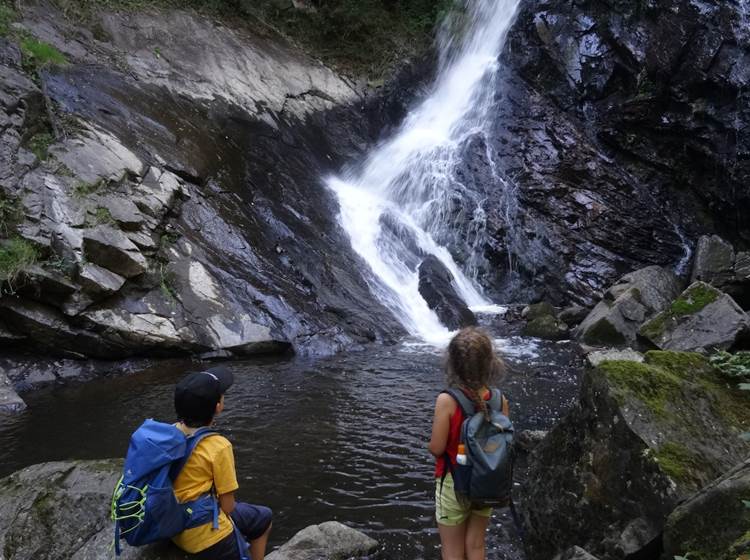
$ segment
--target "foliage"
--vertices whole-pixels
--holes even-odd
[[[54,141],[53,135],[48,132],[42,132],[36,134],[30,138],[27,144],[28,149],[34,153],[38,160],[43,161],[47,159],[48,155],[48,148]]]
[[[21,219],[23,215],[18,199],[9,196],[0,190],[0,237],[6,237],[9,235],[13,225]]]
[[[11,27],[11,23],[16,19],[16,14],[10,2],[6,0],[0,0],[0,37],[5,37],[10,33]]]
[[[57,49],[53,46],[45,42],[39,40],[32,36],[25,36],[21,41],[20,45],[23,56],[23,65],[29,70],[34,70],[42,67],[48,64],[55,64],[62,65],[67,63],[66,57]]]
[[[73,188],[73,196],[77,198],[83,198],[100,190],[104,186],[109,182],[103,178],[92,183],[86,182],[80,182],[76,184]]]
[[[97,207],[93,214],[93,221],[88,225],[93,226],[107,224],[113,224],[115,221],[110,211],[105,207]]]
[[[0,246],[0,283],[9,285],[11,294],[14,291],[13,284],[20,272],[36,263],[38,256],[37,249],[29,242],[19,237],[15,237],[3,242]]]
[[[176,288],[177,278],[174,272],[170,270],[168,264],[161,264],[159,270],[160,289],[167,300],[174,302],[178,300],[178,293]]]
[[[455,4],[455,0],[307,0],[305,8],[296,8],[290,0],[55,0],[65,13],[74,17],[88,17],[99,8],[138,10],[150,8],[188,8],[264,32],[270,27],[295,42],[299,42],[314,54],[342,69],[366,74],[374,78],[380,77],[398,61],[420,54],[429,46],[435,26]]]
[[[750,379],[750,352],[738,352],[733,354],[725,351],[718,351],[710,357],[711,364],[719,370],[724,375],[730,379],[737,380]]]
[[[718,290],[704,283],[697,283],[689,288],[674,301],[668,309],[660,313],[641,327],[640,333],[644,336],[653,340],[658,339],[661,335],[667,322],[684,316],[693,314],[698,312],[719,298],[721,294]]]

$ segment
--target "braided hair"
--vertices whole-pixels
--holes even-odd
[[[503,361],[495,355],[490,337],[481,329],[474,327],[469,327],[461,330],[452,338],[448,346],[445,366],[447,382],[449,386],[463,389],[472,399],[478,408],[488,419],[489,413],[487,403],[482,397],[480,390],[500,381],[506,373],[506,367]]]

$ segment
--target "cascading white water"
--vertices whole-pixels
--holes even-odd
[[[459,195],[463,208],[468,203],[473,208],[465,242],[467,252],[475,252],[483,244],[485,232],[482,201],[478,194],[466,188],[456,179],[454,172],[462,157],[462,150],[471,139],[487,134],[488,113],[493,103],[499,54],[513,20],[520,0],[469,0],[466,14],[470,26],[465,27],[462,41],[443,32],[440,43],[442,63],[431,95],[410,113],[396,135],[369,155],[360,173],[327,179],[327,184],[337,195],[340,206],[340,222],[349,235],[353,249],[368,263],[374,275],[369,284],[378,297],[398,318],[410,333],[432,343],[443,344],[451,334],[428,307],[418,290],[418,266],[426,255],[435,255],[453,275],[457,292],[471,308],[488,310],[492,308],[472,278],[468,277],[438,240],[448,236],[456,210],[455,197]],[[470,275],[474,274],[474,261],[470,256],[464,264]]]

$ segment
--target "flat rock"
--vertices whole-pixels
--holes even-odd
[[[166,352],[201,350],[195,341],[194,336],[188,329],[178,329],[170,318],[150,313],[132,313],[122,309],[103,309],[84,313],[82,317],[95,327],[104,329],[104,335],[107,339],[137,351],[149,349],[156,350],[160,349]]]
[[[144,217],[134,202],[123,196],[109,196],[103,200],[103,206],[107,209],[114,220],[124,229],[131,230],[138,229],[144,222]]]
[[[574,335],[584,343],[594,346],[617,347],[632,346],[636,343],[637,331],[643,322],[668,306],[679,292],[677,278],[672,272],[658,266],[650,266],[624,276],[613,286],[609,288],[602,299],[574,331]]]
[[[146,259],[141,253],[138,248],[123,232],[107,226],[101,226],[88,230],[83,234],[83,248],[86,259],[122,276],[129,278],[139,275],[146,271],[148,266]]]
[[[8,378],[4,373],[0,372],[0,413],[13,413],[22,411],[26,408],[26,404],[15,391],[12,384]]]
[[[87,263],[82,266],[78,276],[78,280],[84,290],[92,294],[99,296],[105,296],[116,292],[122,287],[125,282],[125,278],[104,268],[92,263]]]
[[[61,306],[64,300],[76,292],[79,288],[76,284],[59,272],[48,271],[37,265],[33,265],[25,268],[19,276],[19,283],[18,292],[25,296],[38,301],[59,307]]]
[[[668,350],[698,350],[727,349],[738,345],[743,346],[750,343],[750,318],[730,296],[703,282],[698,281],[689,286],[669,307],[641,327],[639,334],[645,338],[658,348]]]
[[[330,521],[307,527],[299,532],[277,550],[266,556],[267,560],[331,560],[356,558],[371,554],[376,551],[378,545],[377,541],[354,529],[335,521]]]

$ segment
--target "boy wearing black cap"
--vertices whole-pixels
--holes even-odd
[[[233,523],[249,543],[252,560],[263,560],[271,525],[272,512],[269,508],[234,501],[234,493],[238,488],[231,442],[222,436],[217,434],[203,438],[198,444],[173,484],[175,495],[180,502],[190,501],[214,489],[218,497],[220,508],[218,529],[214,529],[211,523],[186,530],[173,538],[174,543],[185,551],[205,560],[238,560],[241,556],[238,543],[234,533]],[[223,366],[203,371],[188,373],[177,385],[175,391],[175,409],[179,420],[176,425],[187,437],[201,428],[211,426],[216,415],[222,412],[224,407],[224,394],[233,382],[233,374]]]

